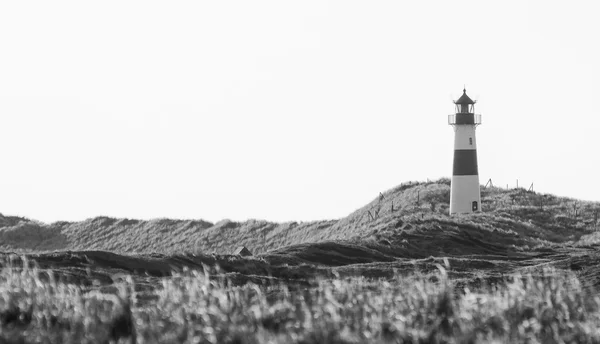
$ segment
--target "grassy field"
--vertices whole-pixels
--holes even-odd
[[[75,223],[61,222],[46,224],[18,217],[0,216],[0,343],[406,343],[600,343],[600,298],[596,291],[600,286],[600,262],[597,214],[600,204],[512,189],[482,189],[483,213],[448,217],[449,181],[442,180],[424,183],[407,183],[385,192],[343,219],[326,221],[275,223],[253,219],[245,222],[159,219],[147,221],[101,217]],[[228,254],[243,244],[255,254],[251,258]]]
[[[600,343],[600,297],[582,287],[573,273],[547,269],[524,275],[517,274],[496,285],[471,290],[464,288],[457,292],[456,283],[447,277],[445,268],[439,264],[437,273],[381,280],[358,278],[326,279],[315,280],[310,288],[291,288],[284,284],[261,286],[252,283],[241,286],[230,285],[227,280],[211,279],[201,272],[191,271],[165,278],[141,300],[131,279],[127,278],[116,283],[112,292],[103,292],[57,281],[52,274],[26,264],[21,269],[6,267],[0,275],[0,319],[1,323],[0,342],[5,343],[250,343],[473,343],[478,342],[521,343]]]

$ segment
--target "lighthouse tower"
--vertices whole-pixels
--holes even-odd
[[[470,213],[479,211],[481,207],[480,186],[479,182],[475,131],[477,126],[481,123],[481,115],[474,114],[474,106],[475,102],[468,97],[464,88],[463,94],[459,99],[454,102],[456,106],[456,114],[449,116],[448,121],[455,131],[454,150],[453,171],[451,183],[450,204],[450,214]]]

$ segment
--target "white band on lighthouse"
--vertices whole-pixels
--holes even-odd
[[[466,95],[466,90],[463,90],[463,95],[455,102],[457,110],[455,115],[449,115],[449,124],[453,126],[455,131],[454,150],[453,171],[451,183],[450,204],[450,214],[469,213],[480,211],[481,205],[477,158],[475,129],[481,122],[481,116],[474,114],[474,106],[475,102]]]

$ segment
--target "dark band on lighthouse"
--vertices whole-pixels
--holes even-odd
[[[477,152],[476,150],[455,150],[454,152],[453,171],[453,175],[457,176],[472,175],[478,175]]]

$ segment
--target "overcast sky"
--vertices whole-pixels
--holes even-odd
[[[407,181],[451,176],[454,133],[446,121],[465,85],[484,121],[477,131],[480,179],[483,185],[490,177],[496,185],[534,185],[535,190],[588,200],[600,200],[600,14],[598,1],[233,1],[76,1],[2,1],[0,7],[0,212],[45,221],[80,220],[101,215],[134,218],[172,218],[295,221],[342,217],[376,197],[381,192]]]

